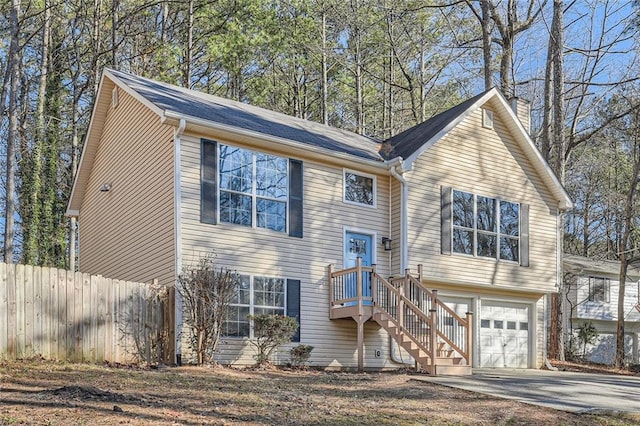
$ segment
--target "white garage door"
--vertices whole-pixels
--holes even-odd
[[[529,306],[522,304],[507,304],[495,302],[483,302],[481,307],[480,326],[480,361],[481,367],[490,367],[527,368],[529,356],[529,336],[530,332],[529,315]]]

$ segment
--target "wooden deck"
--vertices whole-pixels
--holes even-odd
[[[328,270],[330,296],[329,319],[351,318],[356,322],[358,329],[358,369],[363,370],[364,323],[369,320],[375,320],[403,348],[409,353],[423,369],[433,375],[440,374],[471,374],[472,359],[471,320],[471,313],[467,313],[466,318],[461,318],[445,304],[439,301],[436,290],[429,291],[422,283],[422,266],[418,267],[418,276],[413,276],[408,269],[404,276],[388,280],[377,274],[375,265],[363,267],[359,258],[355,267],[335,272],[330,264]]]

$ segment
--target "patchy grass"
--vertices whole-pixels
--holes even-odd
[[[624,425],[640,420],[634,417],[597,415],[577,415],[446,387],[418,380],[411,373],[368,373],[360,374],[278,370],[256,371],[221,368],[182,367],[153,370],[65,364],[39,361],[0,363],[0,424],[59,425],[99,425],[128,424],[139,425],[260,424],[287,425],[454,425],[458,424],[501,425],[540,425],[553,424],[576,425]]]

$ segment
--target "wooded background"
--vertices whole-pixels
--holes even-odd
[[[0,68],[4,71],[1,96],[0,155],[4,172],[0,186],[4,213],[3,260],[68,268],[77,224],[64,214],[102,68],[106,66],[241,101],[378,138],[387,138],[496,84],[508,98],[514,95],[531,101],[533,139],[575,201],[577,207],[565,216],[564,251],[571,253],[626,262],[640,255],[640,210],[635,201],[640,169],[640,136],[638,40],[639,6],[636,1],[550,0],[213,0],[0,0]]]

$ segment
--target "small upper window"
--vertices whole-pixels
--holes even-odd
[[[610,279],[606,278],[594,277],[589,277],[589,296],[588,300],[592,302],[597,302],[610,303]]]
[[[376,189],[376,181],[375,176],[367,175],[344,170],[344,201],[346,202],[359,204],[376,207],[376,199],[375,195]]]
[[[493,115],[493,111],[486,109],[482,109],[482,114],[483,112],[482,119],[482,124],[484,128],[493,129],[494,125]]]

